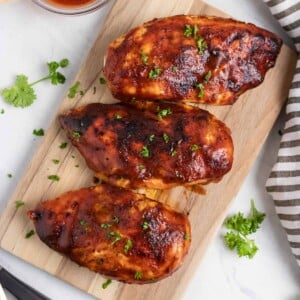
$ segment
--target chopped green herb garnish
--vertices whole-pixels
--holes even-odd
[[[96,92],[96,86],[94,86],[93,89],[93,94],[97,93]]]
[[[80,85],[80,83],[78,80],[74,85],[69,88],[69,90],[68,97],[70,98],[74,98],[76,95],[78,89]]]
[[[104,259],[100,258],[101,259],[97,259],[96,263],[97,261],[97,264],[101,265],[102,263],[103,265]]]
[[[1,109],[0,113],[3,114],[4,114],[5,110],[4,112],[4,109]]]
[[[79,93],[82,97],[85,93],[82,89]]]
[[[64,68],[68,66],[69,65],[69,61],[66,57],[65,59],[62,59],[59,64],[60,66],[60,67]]]
[[[198,98],[202,98],[204,95],[204,87],[202,83],[200,83],[195,86],[198,88],[199,88]]]
[[[211,77],[211,71],[209,70],[206,74],[204,78],[205,83],[208,83]]]
[[[119,224],[119,220],[120,221],[118,217],[116,216],[114,216],[112,221],[114,222],[112,223]]]
[[[197,34],[199,30],[197,25],[195,24],[192,29],[191,25],[187,24],[185,25],[184,36],[189,37],[193,35],[195,39],[197,35]]]
[[[138,165],[137,168],[139,171],[143,170],[145,167],[142,165]]]
[[[207,44],[203,38],[204,37],[198,36],[199,37],[195,38],[198,50],[198,54],[202,55],[204,50],[207,49]]]
[[[149,137],[149,141],[152,141],[150,142],[154,141],[155,137],[154,133],[153,135],[152,133]]]
[[[172,150],[171,155],[173,157],[177,155],[177,151],[176,150]]]
[[[80,220],[79,222],[82,227],[87,227],[87,221],[84,220]]]
[[[9,178],[12,178],[12,174],[8,173],[10,174],[7,174],[8,179]]]
[[[34,235],[35,233],[35,231],[33,230],[31,230],[27,232],[25,236],[26,240],[27,239]]]
[[[140,155],[144,157],[149,158],[150,156],[150,151],[148,147],[147,146],[143,146],[142,150],[140,151]]]
[[[36,98],[36,94],[32,86],[42,81],[50,79],[53,85],[62,84],[65,82],[65,76],[57,71],[60,66],[65,64],[63,59],[60,63],[54,61],[47,64],[48,68],[48,75],[32,83],[28,83],[28,77],[22,74],[16,76],[16,80],[14,84],[11,88],[6,88],[2,90],[1,94],[6,102],[15,106],[16,107],[21,107],[23,108],[29,106],[33,103]]]
[[[121,241],[122,235],[122,234],[118,232],[117,233],[113,232],[110,232],[109,234],[109,238],[114,237],[112,244],[113,245],[119,241],[120,239]]]
[[[252,259],[258,250],[258,248],[255,243],[254,240],[248,239],[248,235],[256,232],[259,228],[265,217],[264,213],[258,211],[255,206],[253,199],[251,201],[251,214],[248,218],[244,217],[243,213],[239,212],[226,220],[225,223],[225,227],[231,230],[226,233],[224,237],[224,241],[228,248],[232,250],[236,249],[239,256],[246,256]]]
[[[22,200],[19,200],[15,201],[16,208],[18,208],[25,205],[25,202],[21,201]]]
[[[191,151],[195,152],[196,151],[200,148],[197,144],[195,144],[191,146]]]
[[[59,164],[60,160],[56,159],[54,159],[51,161],[55,164]]]
[[[168,143],[169,139],[169,136],[165,133],[163,133],[163,138],[166,143]]]
[[[135,273],[134,278],[138,280],[140,280],[142,277],[142,272],[138,271],[136,272]]]
[[[65,149],[66,148],[68,143],[66,142],[64,142],[60,144],[59,148],[61,149]]]
[[[155,68],[150,70],[149,74],[149,78],[153,79],[157,79],[162,72],[163,70],[159,68],[155,67]]]
[[[197,34],[199,30],[197,25],[195,24],[193,27],[193,35],[195,39],[197,36]]]
[[[127,241],[124,247],[124,251],[126,255],[127,254],[129,250],[133,247],[133,244],[131,240],[129,239],[127,239]]]
[[[159,118],[162,118],[167,116],[168,115],[172,114],[172,110],[169,108],[161,110],[160,110],[157,115]]]
[[[189,37],[192,35],[193,31],[192,27],[188,24],[185,25],[184,36]]]
[[[172,66],[172,70],[173,72],[177,72],[178,68],[176,66]]]
[[[37,136],[44,136],[44,129],[40,128],[39,130],[34,129],[32,133]]]
[[[112,227],[112,225],[108,223],[104,223],[99,226],[103,229],[106,229]]]
[[[190,236],[189,235],[185,233],[183,236],[184,240],[190,240]]]
[[[101,77],[99,79],[100,84],[106,84],[106,82],[105,78]]]
[[[143,230],[147,230],[149,226],[148,222],[146,221],[144,221],[141,226]]]
[[[143,52],[141,52],[141,59],[143,63],[143,64],[148,65],[148,57],[149,59],[148,55],[147,55]]]
[[[79,139],[81,136],[79,132],[75,131],[73,133],[73,137],[76,137],[74,138]]]
[[[120,114],[116,113],[114,115],[114,119],[122,119],[122,116]]]
[[[48,179],[54,181],[59,181],[60,179],[61,178],[57,175],[50,175],[49,174]]]
[[[102,285],[102,288],[105,289],[112,283],[112,280],[111,279],[107,279]]]

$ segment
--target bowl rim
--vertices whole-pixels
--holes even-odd
[[[57,14],[64,15],[69,15],[71,16],[87,14],[92,12],[100,8],[110,1],[111,0],[99,0],[89,4],[77,8],[73,7],[67,8],[63,8],[53,5],[50,3],[44,0],[32,0],[33,3],[46,10]]]

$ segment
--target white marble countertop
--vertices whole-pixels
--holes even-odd
[[[32,135],[32,129],[47,128],[68,88],[93,42],[109,6],[88,15],[76,17],[65,17],[47,12],[37,7],[29,1],[17,0],[0,4],[0,89],[11,85],[17,73],[25,73],[33,80],[45,72],[44,62],[68,57],[72,64],[65,70],[67,77],[66,84],[55,87],[46,82],[36,86],[38,100],[30,107],[23,110],[9,106],[0,98],[0,108],[6,111],[0,115],[1,156],[0,169],[1,186],[0,191],[0,207],[2,211],[38,146],[40,139]],[[281,116],[274,127],[240,191],[232,205],[229,213],[240,211],[249,212],[250,199],[254,198],[258,208],[268,215],[255,237],[260,249],[257,255],[251,260],[238,258],[236,254],[226,249],[221,238],[222,230],[218,233],[209,248],[201,265],[186,290],[185,300],[202,299],[252,299],[293,300],[300,299],[300,271],[291,253],[283,230],[275,213],[272,200],[266,192],[264,186],[267,177],[276,158],[279,139],[278,130],[283,127],[283,117]],[[0,264],[24,281],[52,299],[92,299],[88,295],[69,285],[5,252],[0,249]],[[287,41],[284,33],[260,0],[210,0],[209,3],[239,19],[252,22],[278,33]],[[8,173],[14,176],[8,179]]]

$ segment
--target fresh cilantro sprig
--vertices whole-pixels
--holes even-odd
[[[255,206],[253,199],[251,201],[251,213],[249,217],[246,217],[240,212],[232,216],[225,221],[225,227],[231,230],[226,233],[224,237],[224,241],[228,248],[232,250],[236,249],[237,252],[240,257],[245,256],[252,259],[258,250],[258,248],[253,239],[249,239],[248,236],[249,235],[256,232],[259,228],[265,217],[264,213],[258,211]]]
[[[21,107],[23,108],[29,106],[33,103],[36,98],[36,95],[33,86],[38,83],[42,81],[49,80],[50,78],[52,85],[63,84],[66,79],[64,75],[58,71],[59,68],[63,68],[67,67],[69,63],[69,59],[63,59],[59,62],[54,61],[47,63],[48,69],[48,74],[40,79],[31,83],[28,82],[28,77],[22,74],[16,76],[16,80],[14,84],[11,88],[4,88],[1,93],[1,94],[6,102],[16,107]]]

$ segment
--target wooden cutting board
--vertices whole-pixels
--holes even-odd
[[[148,192],[148,195],[168,203],[176,209],[189,214],[192,228],[192,246],[181,268],[169,278],[156,283],[142,286],[124,284],[114,281],[105,291],[101,286],[106,279],[78,266],[50,249],[41,242],[36,235],[27,240],[23,237],[33,226],[26,215],[27,208],[32,208],[41,200],[54,198],[63,192],[93,184],[93,174],[87,167],[77,151],[69,144],[66,149],[60,149],[59,145],[67,139],[54,118],[39,148],[2,215],[0,222],[0,231],[1,247],[11,253],[69,283],[101,299],[165,299],[180,299],[189,281],[192,277],[212,239],[223,221],[229,206],[237,193],[280,111],[286,99],[296,61],[296,54],[284,45],[275,66],[267,75],[263,84],[243,95],[234,106],[222,107],[203,106],[222,120],[231,128],[235,147],[234,165],[230,173],[225,176],[220,183],[207,185],[207,195],[201,195],[180,187],[161,192]],[[198,0],[170,0],[166,1],[156,0],[117,0],[106,21],[75,80],[80,82],[80,89],[85,91],[84,97],[79,95],[74,99],[65,98],[60,107],[58,113],[79,105],[97,101],[108,103],[114,101],[106,86],[99,85],[104,50],[111,41],[129,29],[151,19],[179,14],[202,14],[226,16],[222,13]],[[61,178],[59,182],[54,182],[47,179],[50,174],[58,174]],[[16,209],[15,202],[18,198],[26,202],[24,207]],[[60,159],[59,165],[53,164],[52,159]]]

